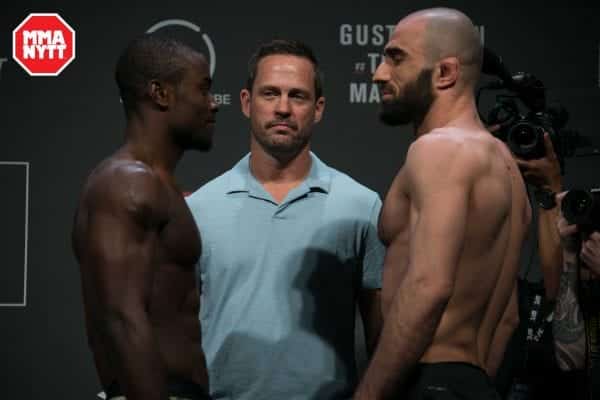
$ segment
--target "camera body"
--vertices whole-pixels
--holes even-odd
[[[487,125],[497,125],[501,127],[493,134],[505,142],[509,148],[517,157],[527,160],[545,157],[544,132],[548,133],[561,167],[561,172],[564,172],[564,158],[574,154],[577,141],[577,132],[564,128],[569,118],[567,111],[562,107],[546,107],[545,87],[542,82],[530,74],[521,72],[513,76],[510,85],[502,85],[503,89],[507,90],[510,94],[500,94],[496,96],[496,103],[487,116],[486,121]],[[523,104],[528,111],[522,113],[519,103]]]
[[[518,157],[527,160],[545,157],[544,132],[548,132],[552,141],[556,152],[560,144],[560,139],[554,127],[551,115],[541,112],[535,113],[531,112],[526,115],[521,114],[517,108],[512,102],[500,99],[488,115],[488,122],[493,125],[500,124],[500,129],[494,133],[496,137],[506,142],[511,151]]]
[[[562,213],[569,224],[576,224],[584,234],[589,234],[595,231],[600,233],[600,188],[595,188],[590,190],[574,189],[569,191],[564,197],[561,204]]]

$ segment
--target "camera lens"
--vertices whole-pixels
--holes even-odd
[[[515,127],[512,133],[512,139],[515,144],[520,147],[525,148],[534,145],[536,136],[534,131],[531,127],[524,124],[520,124]]]
[[[570,190],[565,196],[562,201],[562,211],[565,218],[570,224],[579,224],[586,223],[589,217],[593,203],[593,199],[588,191],[580,190]]]
[[[508,133],[507,138],[507,144],[516,156],[528,159],[542,157],[544,153],[540,154],[540,144],[543,144],[543,138],[540,134],[538,127],[526,121],[521,121],[513,126]]]

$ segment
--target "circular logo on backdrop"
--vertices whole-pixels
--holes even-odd
[[[216,69],[216,53],[214,44],[208,34],[202,31],[199,25],[184,19],[166,19],[156,23],[147,29],[146,33],[153,33],[159,30],[168,30],[169,35],[183,42],[202,53],[206,56],[209,64],[210,76],[213,77]],[[231,105],[231,94],[227,93],[213,93],[213,97],[216,103],[220,105]]]
[[[171,27],[181,27],[186,28],[195,32],[200,35],[206,46],[208,50],[208,55],[209,60],[210,72],[211,77],[213,76],[215,71],[216,65],[216,55],[214,47],[212,42],[210,38],[206,33],[202,33],[199,26],[189,21],[181,19],[168,19],[159,22],[151,26],[145,33],[152,33],[164,28]]]

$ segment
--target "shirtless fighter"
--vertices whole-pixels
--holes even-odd
[[[374,79],[382,91],[381,120],[390,125],[413,123],[416,139],[409,148],[404,165],[395,178],[385,200],[379,223],[380,236],[387,246],[383,282],[383,312],[385,323],[376,352],[355,395],[356,399],[400,398],[407,399],[498,399],[485,370],[496,328],[509,302],[517,277],[519,253],[531,215],[523,180],[509,150],[485,129],[478,117],[473,92],[480,73],[482,53],[478,32],[468,17],[456,10],[436,8],[413,13],[399,22],[384,50],[384,60],[375,72]]]
[[[108,399],[207,399],[208,381],[198,319],[199,295],[195,280],[195,265],[201,252],[201,242],[195,223],[173,176],[177,163],[186,149],[209,150],[217,107],[210,93],[211,80],[206,59],[191,48],[170,39],[147,35],[133,41],[120,57],[116,69],[116,78],[126,115],[125,144],[95,168],[85,182],[75,218],[72,241],[80,268],[88,341],[94,356],[97,372]]]

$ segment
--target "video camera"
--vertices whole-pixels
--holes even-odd
[[[589,190],[574,189],[569,191],[564,197],[561,204],[562,213],[569,224],[576,224],[582,233],[589,234],[595,231],[600,232],[600,188],[596,188]]]
[[[482,73],[495,76],[501,79],[482,86],[477,93],[477,102],[479,110],[479,98],[483,90],[504,90],[509,93],[497,94],[496,103],[486,116],[479,115],[487,126],[496,125],[501,127],[492,134],[506,143],[512,152],[518,157],[527,160],[545,157],[544,132],[548,132],[561,168],[561,172],[564,173],[564,158],[574,155],[576,147],[582,142],[577,131],[564,128],[570,116],[566,109],[560,105],[548,107],[546,100],[546,89],[543,83],[532,74],[522,72],[512,75],[504,64],[501,58],[485,46],[482,67]],[[525,106],[527,112],[522,112],[519,103]]]

